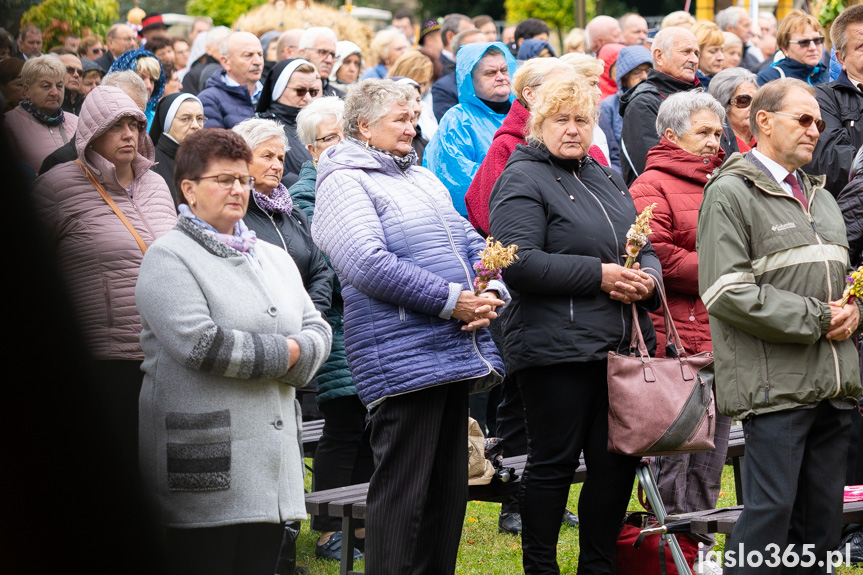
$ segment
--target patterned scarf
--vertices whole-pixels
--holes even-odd
[[[39,110],[31,103],[29,99],[25,99],[20,102],[22,108],[33,116],[36,120],[45,125],[53,127],[62,125],[65,121],[65,116],[62,108],[58,109],[56,115],[52,116],[49,116]]]
[[[248,259],[254,263],[254,258],[250,251],[255,245],[257,241],[256,235],[254,231],[249,229],[241,219],[235,224],[233,234],[223,234],[216,231],[212,226],[195,215],[191,210],[187,204],[180,204],[179,209],[180,215],[186,218],[205,233],[244,255]]]
[[[293,207],[293,201],[291,196],[286,187],[281,182],[268,196],[253,189],[254,200],[259,207],[271,213],[275,213],[290,214]]]
[[[417,153],[412,149],[408,154],[403,157],[399,157],[389,152],[380,149],[352,137],[348,137],[349,140],[364,148],[372,150],[385,156],[393,160],[399,169],[405,171],[417,162]]]

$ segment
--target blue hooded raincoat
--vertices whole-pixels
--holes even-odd
[[[492,142],[494,134],[504,121],[506,114],[495,113],[478,98],[474,90],[471,72],[492,45],[501,50],[507,62],[511,79],[517,69],[517,62],[502,42],[468,44],[459,49],[456,66],[456,80],[458,88],[459,104],[450,109],[441,119],[438,129],[424,152],[423,166],[431,170],[450,192],[455,207],[459,214],[466,217],[465,195]],[[511,93],[510,102],[515,98]]]

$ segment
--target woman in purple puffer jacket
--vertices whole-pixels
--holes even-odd
[[[319,161],[313,239],[330,258],[343,288],[345,345],[348,360],[360,399],[370,408],[371,440],[376,466],[368,492],[366,570],[372,574],[453,573],[467,499],[467,420],[468,390],[481,391],[502,380],[504,368],[486,327],[509,296],[502,282],[492,282],[479,297],[473,293],[474,267],[485,242],[455,210],[448,191],[428,170],[414,165],[412,114],[413,88],[385,80],[365,80],[352,91],[345,104],[345,140],[323,153]]]

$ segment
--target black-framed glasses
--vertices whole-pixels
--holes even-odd
[[[77,74],[79,77],[83,77],[84,71],[84,70],[80,68],[76,68],[72,66],[66,66],[66,72],[71,75]]]
[[[105,48],[101,47],[93,47],[89,49],[94,53],[98,54],[102,54],[106,51]]]
[[[334,134],[329,134],[321,138],[315,138],[315,142],[322,142],[327,145],[340,142],[342,139],[342,135],[337,133],[332,133]]]
[[[216,174],[218,175],[202,176],[193,179],[195,180],[214,179],[222,189],[229,190],[233,188],[235,181],[239,181],[242,188],[250,191],[253,189],[255,181],[254,177],[250,176],[236,176],[229,174]]]
[[[295,92],[299,98],[304,98],[307,93],[313,98],[317,97],[320,90],[317,88],[308,88],[304,87],[298,88],[287,86],[287,87]]]
[[[822,45],[824,41],[824,36],[819,36],[819,37],[807,39],[795,40],[789,40],[789,44],[796,44],[803,48],[808,48],[813,43],[816,47]]]
[[[730,99],[728,103],[731,105],[741,109],[744,109],[750,106],[753,98],[753,96],[745,94],[742,94]]]
[[[332,57],[334,60],[336,57],[336,52],[325,49],[316,49],[317,53],[320,58],[324,59],[328,56]]]
[[[809,114],[794,114],[778,111],[773,112],[775,113],[791,117],[797,120],[801,127],[808,128],[814,122],[819,133],[823,133],[826,127],[826,123],[821,118],[817,119],[813,116]]]

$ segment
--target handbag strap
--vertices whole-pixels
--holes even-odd
[[[676,351],[679,358],[685,358],[686,354],[681,341],[680,337],[670,313],[664,287],[662,280],[654,277],[654,282],[661,299],[665,321],[667,339],[673,343]],[[639,353],[643,359],[649,357],[638,319],[637,307],[634,302],[631,306],[633,318],[632,332],[630,346],[630,350],[638,349]],[[653,268],[645,268],[641,271],[655,271]]]
[[[91,183],[133,236],[142,252],[142,254],[146,253],[147,246],[143,239],[128,219],[116,204],[93,174],[83,163],[79,158],[74,161],[81,169],[88,178]]]

